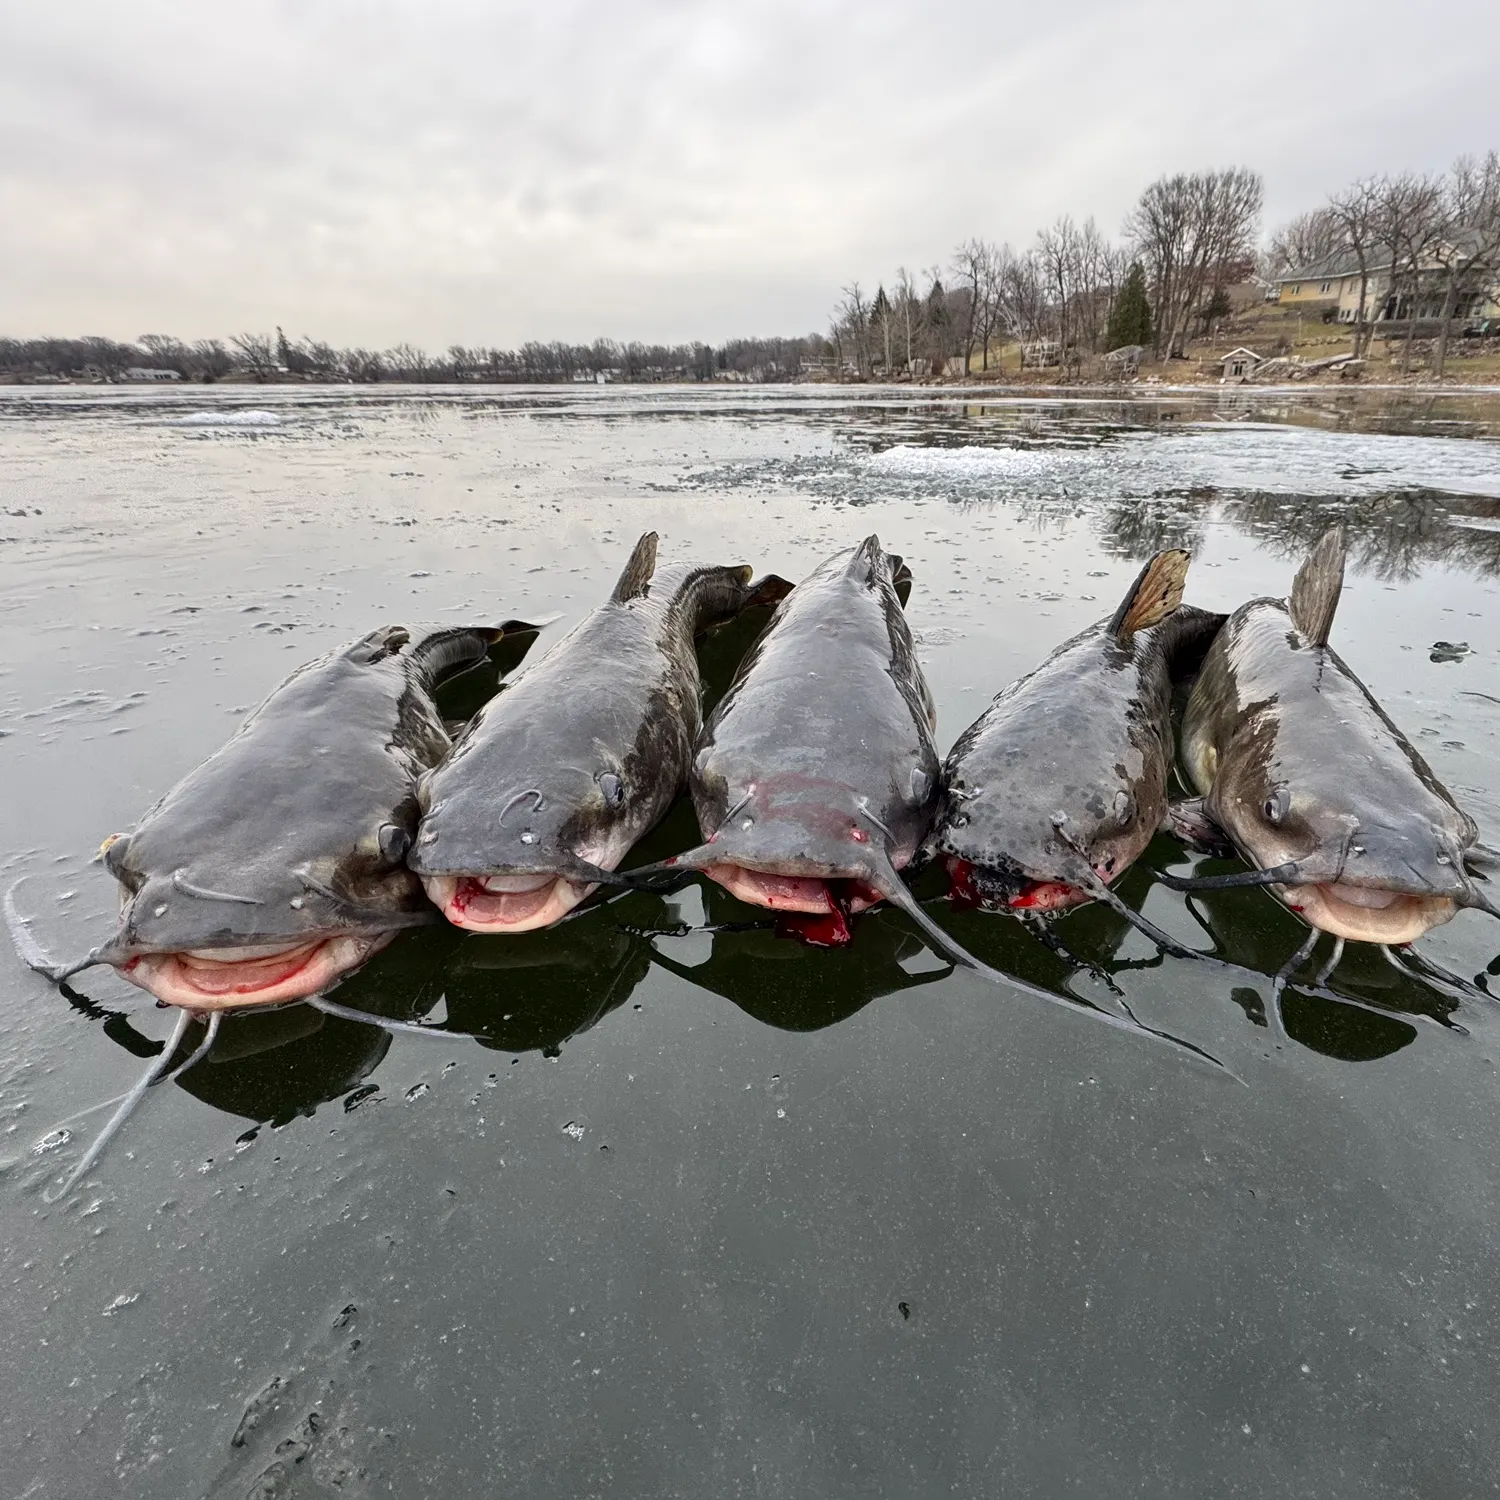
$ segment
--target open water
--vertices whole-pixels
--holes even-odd
[[[775,937],[717,887],[615,901],[547,933],[486,940],[438,928],[405,936],[334,994],[343,1004],[481,1034],[423,1041],[295,1008],[228,1022],[212,1057],[149,1101],[80,1190],[53,1207],[41,1197],[93,1133],[169,1029],[170,1017],[107,971],[81,975],[73,1002],[0,952],[0,1471],[5,1495],[534,1497],[1471,1496],[1500,1488],[1500,1005],[1452,1002],[1352,948],[1324,994],[1288,993],[1284,1049],[1263,1024],[1268,982],[1302,930],[1264,891],[1227,891],[1189,902],[1151,879],[1193,859],[1162,838],[1121,888],[1162,927],[1243,967],[1240,973],[1165,957],[1107,912],[1084,908],[1057,927],[1077,954],[1112,975],[1134,1014],[1219,1056],[1242,1082],[951,968],[888,911],[858,918],[852,948],[818,952]],[[1494,842],[1500,841],[1500,401],[1230,392],[1106,402],[825,390],[338,390],[0,391],[0,871],[54,953],[81,953],[108,928],[115,892],[91,853],[215,747],[292,666],[382,623],[555,617],[535,651],[603,597],[639,532],[659,529],[662,557],[749,563],[793,577],[874,530],[916,575],[910,610],[947,747],[1000,687],[1115,604],[1144,557],[1165,544],[1193,549],[1188,599],[1214,609],[1286,590],[1301,554],[1334,518],[1349,526],[1353,563],[1333,639]],[[1084,1003],[1119,1003],[1007,918],[933,908],[983,958]],[[1421,944],[1436,960],[1500,989],[1500,923],[1466,912]],[[721,691],[747,638],[743,626],[704,646],[711,690]],[[681,805],[644,851],[657,857],[698,841]],[[471,712],[506,661],[448,691],[449,713]]]

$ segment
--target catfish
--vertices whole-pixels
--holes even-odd
[[[678,565],[657,570],[657,533],[642,535],[609,597],[541,658],[523,667],[468,725],[443,763],[422,778],[418,792],[422,820],[408,862],[448,921],[475,932],[520,933],[559,922],[602,883],[625,883],[613,873],[633,845],[662,818],[680,791],[701,722],[701,683],[694,639],[711,625],[733,617],[753,602],[786,593],[790,586],[775,578],[753,586],[749,567]]]
[[[912,860],[932,818],[940,767],[932,736],[936,709],[917,660],[899,591],[910,587],[910,572],[873,537],[826,560],[784,598],[705,725],[692,758],[689,786],[704,845],[663,863],[677,872],[700,871],[748,904],[823,920],[792,925],[820,942],[848,942],[847,916],[878,903],[901,885],[895,873]]]
[[[1190,556],[1179,549],[1159,552],[1145,565],[1111,617],[1092,625],[1058,647],[1041,665],[1005,688],[955,743],[945,763],[943,800],[929,848],[946,862],[955,903],[1021,913],[1050,913],[1111,896],[1108,887],[1140,856],[1165,819],[1173,751],[1171,708],[1174,681],[1197,664],[1226,617],[1181,605]]]
[[[692,761],[689,787],[704,843],[685,853],[629,872],[638,881],[704,874],[741,900],[783,915],[782,930],[816,944],[837,947],[853,940],[848,917],[886,900],[908,915],[943,954],[986,978],[1122,1030],[1143,1032],[1222,1067],[1192,1044],[1012,979],[975,958],[930,917],[900,878],[923,844],[938,803],[941,767],[933,738],[936,714],[904,611],[911,572],[873,536],[827,559],[783,599],[705,726]]]
[[[1341,527],[1325,533],[1299,569],[1289,599],[1256,598],[1237,608],[1210,647],[1184,713],[1181,742],[1183,767],[1200,797],[1174,808],[1174,822],[1192,841],[1236,851],[1253,871],[1196,879],[1162,876],[1173,887],[1189,890],[1263,884],[1313,930],[1294,963],[1306,957],[1323,931],[1339,940],[1334,961],[1346,940],[1404,946],[1469,906],[1500,916],[1494,903],[1476,884],[1496,858],[1478,842],[1478,828],[1329,641],[1343,582],[1346,548]]]
[[[75,965],[52,966],[30,938],[8,898],[7,916],[27,963],[59,982],[87,967],[105,963],[161,1001],[197,1015],[283,1003],[313,996],[364,962],[403,929],[438,919],[406,857],[418,825],[417,778],[447,753],[452,743],[432,694],[441,678],[482,659],[503,628],[438,628],[415,635],[404,626],[387,626],[299,668],[247,717],[227,744],[177,783],[130,832],[105,840],[102,861],[121,886],[121,912],[116,933]]]
[[[95,1163],[154,1083],[181,1078],[214,1048],[223,1014],[304,1000],[333,1015],[352,1014],[320,993],[389,943],[401,929],[439,920],[405,859],[417,826],[417,776],[445,756],[452,743],[432,693],[441,678],[477,663],[506,631],[533,629],[514,621],[509,627],[441,627],[414,634],[404,626],[385,626],[298,669],[246,718],[230,741],[174,786],[129,833],[106,839],[100,855],[121,888],[121,914],[114,935],[73,965],[51,964],[16,909],[14,885],[5,896],[5,915],[22,960],[60,985],[85,968],[105,963],[180,1013],[170,1038],[59,1187],[43,1193],[48,1202],[64,1197]],[[351,1018],[403,1033],[446,1036],[433,1028],[353,1012]],[[190,1027],[207,1017],[197,1046],[179,1061]]]

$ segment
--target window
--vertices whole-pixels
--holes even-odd
[[[1320,293],[1328,293],[1330,289],[1331,283],[1328,281],[1322,281],[1320,288]]]
[[[1299,294],[1301,289],[1300,283],[1292,285],[1288,288],[1289,292],[1294,295]]]

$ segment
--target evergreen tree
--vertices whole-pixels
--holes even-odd
[[[1150,346],[1152,339],[1152,311],[1147,295],[1145,275],[1142,267],[1139,262],[1132,264],[1111,309],[1106,338],[1106,348],[1112,350],[1131,345]]]

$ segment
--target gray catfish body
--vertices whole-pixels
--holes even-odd
[[[672,862],[678,869],[701,869],[740,898],[775,910],[831,916],[877,902],[916,852],[932,815],[939,765],[932,737],[934,706],[914,650],[898,590],[911,576],[874,536],[826,561],[784,599],[701,733],[688,781],[705,846]],[[828,881],[849,882],[849,889],[830,894]]]
[[[1344,540],[1337,529],[1326,534],[1297,575],[1289,601],[1261,598],[1236,609],[1206,657],[1184,715],[1181,758],[1203,802],[1195,812],[1227,837],[1258,875],[1172,883],[1191,888],[1214,884],[1266,884],[1313,927],[1353,940],[1399,945],[1450,919],[1461,904],[1494,909],[1474,887],[1465,859],[1475,858],[1476,827],[1355,674],[1327,643],[1344,575]]]
[[[302,667],[250,714],[230,742],[175,785],[129,834],[108,841],[103,861],[123,887],[120,929],[90,960],[110,963],[162,1000],[197,1011],[276,1003],[312,994],[362,960],[395,931],[435,916],[404,859],[417,824],[416,779],[451,747],[431,691],[444,673],[480,660],[500,630],[443,628],[413,639],[403,627],[387,627]]]
[[[1006,687],[955,744],[944,766],[945,793],[931,847],[947,858],[955,899],[1031,912],[1061,909],[1092,899],[1091,887],[1113,881],[1139,856],[1164,820],[1173,747],[1170,713],[1174,674],[1199,658],[1225,617],[1179,606],[1189,560],[1185,552],[1158,553],[1144,568],[1112,617],[1089,627],[1056,649],[1038,668]]]
[[[523,668],[470,724],[443,765],[424,779],[419,793],[424,817],[409,860],[450,922],[475,930],[519,932],[549,925],[571,910],[665,813],[681,788],[701,722],[701,686],[694,638],[711,624],[734,616],[756,596],[747,567],[677,566],[656,570],[657,534],[642,536],[610,598],[539,659]]]

